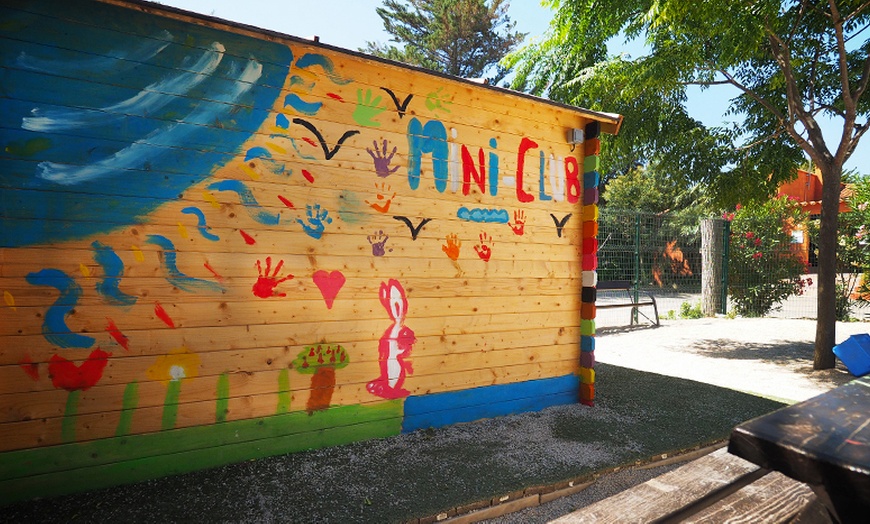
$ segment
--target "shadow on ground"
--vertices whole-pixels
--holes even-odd
[[[750,343],[726,339],[703,339],[695,341],[681,351],[691,352],[708,357],[733,360],[756,361],[786,367],[791,371],[797,373],[817,382],[836,387],[844,384],[856,378],[848,372],[838,360],[837,368],[819,371],[813,370],[813,361],[814,347],[813,343],[790,341],[776,341],[768,343]]]
[[[528,487],[581,478],[605,470],[724,439],[736,424],[782,406],[777,402],[697,382],[603,364],[596,365],[598,392],[594,409],[577,404],[392,437],[254,461],[99,491],[24,503],[0,509],[0,520],[12,522],[170,522],[399,522],[432,515],[468,503],[485,500]]]

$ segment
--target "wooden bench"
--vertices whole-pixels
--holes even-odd
[[[598,523],[669,523],[673,522],[712,523],[726,522],[828,524],[833,522],[826,510],[809,487],[780,473],[760,468],[752,463],[728,453],[726,447],[716,451],[653,479],[552,521],[559,524]]]
[[[660,326],[658,312],[655,297],[645,291],[636,290],[636,289],[629,280],[612,280],[610,281],[598,281],[596,288],[598,292],[605,291],[625,291],[628,301],[613,303],[605,303],[599,304],[596,299],[596,309],[600,310],[607,309],[630,307],[632,311],[631,324],[634,325],[636,318],[635,311],[651,322],[656,326]],[[641,312],[639,308],[644,306],[652,306],[654,313],[654,319]],[[645,298],[636,300],[632,292],[634,291],[645,294]]]

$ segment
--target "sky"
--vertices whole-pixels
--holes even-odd
[[[353,50],[365,47],[367,41],[387,43],[391,35],[384,30],[382,21],[375,10],[383,4],[381,0],[161,0],[159,3],[203,14],[303,38],[318,36],[321,43]],[[687,106],[690,115],[709,126],[718,126],[728,122],[729,118],[724,116],[731,98],[737,93],[717,86],[703,91],[694,86],[689,92]],[[528,33],[527,40],[540,37],[546,30],[553,12],[540,5],[540,0],[512,0],[509,7],[509,17],[516,22],[516,30]],[[870,135],[865,135],[857,150],[844,167],[870,175]],[[635,57],[643,50],[637,43],[625,43],[614,40],[609,50],[613,54],[625,52]],[[821,125],[829,144],[834,143],[842,129],[837,120],[834,125],[822,121]]]

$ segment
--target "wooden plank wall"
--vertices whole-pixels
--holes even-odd
[[[398,433],[411,409],[416,419],[404,430],[573,401],[593,401],[594,297],[598,129],[616,120],[291,39],[145,5],[86,1],[4,2],[0,6],[4,98],[0,99],[2,238],[0,255],[0,486],[4,501],[141,479],[225,462]],[[587,130],[586,144],[570,146],[565,138],[572,127]]]

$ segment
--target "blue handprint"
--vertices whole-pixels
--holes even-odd
[[[307,222],[297,218],[296,220],[301,224],[306,234],[316,239],[320,239],[325,229],[325,225],[332,222],[332,218],[329,217],[327,209],[321,209],[320,204],[306,205],[307,217]]]

